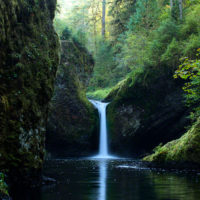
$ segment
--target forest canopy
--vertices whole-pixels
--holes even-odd
[[[113,0],[107,1],[91,0],[69,1],[59,0],[57,16],[54,23],[59,35],[67,25],[72,33],[82,44],[86,46],[93,55],[95,59],[95,66],[93,76],[88,87],[88,96],[98,98],[104,98],[112,89],[116,84],[131,76],[134,80],[134,74],[138,71],[142,71],[147,69],[156,68],[159,70],[164,67],[173,73],[183,61],[179,60],[184,57],[188,57],[188,59],[194,59],[197,51],[200,45],[200,0],[150,0],[152,1],[144,0]],[[105,33],[103,34],[103,28]]]

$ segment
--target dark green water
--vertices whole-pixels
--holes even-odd
[[[140,166],[139,162],[131,160],[56,160],[52,161],[48,161],[45,166],[45,175],[53,178],[57,180],[57,184],[50,185],[35,189],[25,194],[21,194],[21,199],[40,200],[200,200],[200,174],[188,172],[169,172],[162,170],[147,169]]]

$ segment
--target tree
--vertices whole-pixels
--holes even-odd
[[[93,32],[92,30],[93,34],[94,46],[94,52],[95,50],[94,54],[96,54],[97,50],[97,37],[98,33],[97,30],[98,22],[100,21],[101,17],[101,12],[100,5],[99,1],[95,0],[92,0],[90,3],[90,8],[89,6],[90,10],[91,10],[89,19],[91,24],[93,28]]]
[[[106,19],[105,20],[106,16],[106,0],[102,0],[102,37],[105,38],[105,33]]]
[[[188,105],[195,105],[195,112],[193,116],[194,117],[199,117],[200,115],[200,47],[197,51],[197,58],[192,60],[186,57],[187,58],[182,58],[182,63],[176,71],[174,77],[174,78],[178,78],[179,77],[185,80],[186,80],[186,82],[183,88],[183,90],[187,93],[186,96],[187,101]]]
[[[155,0],[150,0],[152,1],[146,0],[140,0],[139,2],[138,0],[135,6],[136,10],[132,16],[130,17],[129,24],[128,28],[134,30],[139,29],[141,33],[141,31],[145,31],[148,33],[151,28],[152,28],[154,23],[157,21],[158,13],[159,13],[158,8],[157,1]]]
[[[135,12],[135,6],[136,0],[113,0],[110,5],[109,8],[109,16],[112,16],[112,21],[111,19],[110,26],[112,27],[111,36],[113,37],[114,41],[117,41],[117,39],[123,32],[127,31],[127,27],[126,25],[129,20],[130,16]]]
[[[173,4],[173,0],[170,0],[170,6],[172,10]]]
[[[179,0],[179,7],[180,17],[181,21],[183,17],[183,5],[181,4],[183,4],[182,1],[183,0]]]
[[[176,17],[176,16],[178,13],[176,12],[179,12],[179,16],[180,20],[184,19],[183,18],[183,1],[181,0],[170,0],[170,4],[172,15],[175,19]]]

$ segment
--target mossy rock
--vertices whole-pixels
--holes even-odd
[[[173,80],[173,70],[166,66],[155,67],[149,66],[142,70],[135,72],[122,82],[116,86],[106,98],[104,99],[112,102],[108,105],[107,114],[108,118],[109,138],[110,146],[113,153],[135,156],[140,156],[152,151],[154,147],[161,143],[165,143],[173,139],[180,137],[185,131],[184,127],[188,124],[189,120],[186,118],[189,114],[189,109],[184,104],[184,100],[181,80]]]
[[[199,165],[200,168],[200,117],[192,126],[183,136],[176,140],[170,142],[165,145],[160,147],[156,149],[154,154],[148,156],[143,159],[144,161],[153,162],[159,164],[166,164],[175,163],[178,165],[180,163],[195,163]]]
[[[44,151],[45,129],[48,110],[48,105],[53,93],[55,77],[59,60],[59,44],[57,35],[54,30],[53,25],[53,21],[56,4],[56,0],[45,0],[41,1],[35,0],[11,0],[7,1],[0,1],[0,61],[0,126],[0,169],[21,179],[31,180],[32,176],[40,172],[43,164]]]
[[[55,91],[51,103],[50,113],[48,121],[46,146],[48,152],[55,157],[78,156],[87,156],[97,151],[98,131],[98,112],[88,100],[86,97],[86,87],[92,72],[94,66],[94,62],[92,57],[86,49],[76,40],[69,34],[67,34],[67,40],[62,40],[61,42],[62,46],[61,63],[58,69],[55,87]]]

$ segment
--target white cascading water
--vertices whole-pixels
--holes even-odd
[[[100,117],[100,139],[99,150],[99,154],[95,157],[98,158],[111,158],[111,157],[108,152],[108,148],[107,135],[107,131],[106,114],[106,108],[108,104],[109,103],[104,103],[99,101],[91,100],[90,101],[98,110]]]
[[[103,103],[99,101],[91,100],[90,101],[98,110],[100,118],[100,132],[99,149],[99,153],[98,155],[93,157],[93,158],[98,159],[102,159],[104,160],[99,160],[99,193],[98,200],[105,200],[107,199],[106,195],[106,191],[107,173],[107,160],[110,159],[114,159],[118,158],[110,155],[109,154],[108,150],[107,131],[107,127],[106,112],[106,108],[108,104],[109,103]]]

